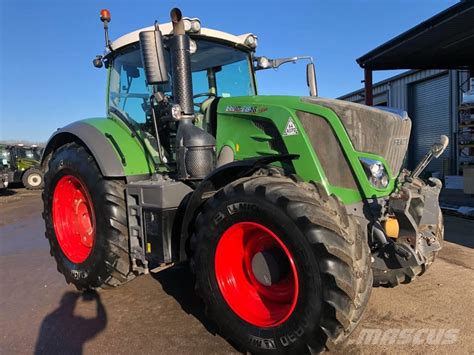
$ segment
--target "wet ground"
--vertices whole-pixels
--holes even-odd
[[[218,354],[237,353],[232,346],[214,332],[212,326],[205,318],[201,301],[194,296],[192,280],[186,267],[176,267],[154,274],[141,277],[117,289],[100,291],[96,294],[78,294],[56,270],[56,265],[50,256],[41,216],[42,204],[39,192],[16,189],[0,198],[0,354],[23,353],[109,353]],[[361,323],[351,337],[348,345],[339,351],[344,353],[367,354],[431,353],[472,354],[474,350],[474,221],[446,215],[446,243],[436,262],[426,274],[409,285],[403,285],[393,289],[374,289],[370,302]]]

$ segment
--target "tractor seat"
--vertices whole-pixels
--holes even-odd
[[[209,97],[208,99],[204,100],[200,106],[200,113],[202,121],[201,128],[216,137],[217,119],[217,107],[219,99],[218,97]]]

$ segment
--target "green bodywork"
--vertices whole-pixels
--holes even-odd
[[[38,160],[27,158],[18,158],[16,162],[16,169],[21,171],[25,171],[33,167],[38,167],[40,163]]]
[[[328,193],[336,195],[344,204],[352,204],[368,198],[380,197],[389,195],[394,189],[396,178],[391,172],[389,166],[383,157],[356,151],[341,121],[332,110],[319,105],[303,102],[300,97],[284,96],[254,96],[244,97],[220,98],[217,110],[217,152],[224,146],[229,146],[234,152],[236,160],[260,156],[266,156],[280,153],[269,148],[268,141],[272,138],[264,134],[253,124],[253,120],[269,120],[276,126],[289,154],[298,154],[299,158],[293,161],[295,173],[303,180],[317,182],[324,186]],[[296,113],[298,111],[311,113],[326,119],[338,139],[359,186],[359,190],[334,186],[330,184]],[[125,175],[129,176],[149,174],[156,170],[164,171],[164,167],[160,166],[157,154],[153,149],[145,149],[143,144],[137,139],[132,131],[119,119],[112,114],[110,118],[94,118],[81,121],[93,126],[103,133],[113,136],[126,160],[127,164],[123,166]],[[391,180],[386,189],[378,189],[370,185],[359,159],[363,157],[382,161]],[[285,136],[284,131],[290,117],[297,127],[298,134]],[[228,107],[240,107],[251,108],[246,112],[236,112]],[[119,160],[119,152],[114,148],[117,154]]]
[[[155,171],[154,161],[159,162],[157,154],[155,156],[151,156],[150,151],[146,149],[139,139],[136,138],[134,133],[124,124],[122,120],[112,115],[108,118],[94,118],[83,120],[82,122],[93,126],[105,135],[106,134],[113,136],[125,158],[126,164],[122,164],[124,169],[125,176],[141,175],[146,174],[150,174]],[[115,148],[114,149],[117,154],[117,159],[120,159],[119,154]]]
[[[367,198],[386,196],[393,190],[396,177],[391,175],[389,167],[384,158],[370,154],[355,151],[348,135],[340,120],[332,110],[321,106],[303,102],[300,97],[286,96],[254,96],[256,97],[229,98],[220,100],[218,108],[217,140],[218,150],[224,145],[228,145],[233,149],[237,160],[248,158],[258,155],[278,154],[269,150],[268,145],[261,135],[261,131],[252,124],[252,118],[272,120],[281,135],[289,154],[298,154],[300,158],[293,161],[296,174],[303,180],[317,182],[324,186],[328,193],[336,195],[345,204],[351,204]],[[322,167],[307,135],[296,114],[297,111],[312,113],[326,119],[330,125],[341,145],[360,187],[360,191],[334,186],[329,183]],[[363,157],[378,160],[382,162],[389,173],[390,182],[386,189],[380,190],[371,186],[359,160]],[[227,106],[250,106],[256,107],[255,113],[240,113],[226,112]],[[290,117],[297,127],[298,134],[287,136],[283,135]],[[236,150],[236,143],[239,147],[239,151]]]

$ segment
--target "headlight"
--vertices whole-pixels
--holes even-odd
[[[193,32],[199,32],[201,29],[201,24],[199,19],[193,19],[191,26],[192,33]]]
[[[183,22],[185,31],[188,32],[191,30],[192,25],[191,20],[187,19],[184,19]]]
[[[197,51],[197,45],[195,41],[191,39],[190,38],[189,48],[190,46],[189,50],[190,48],[190,53],[193,54]]]
[[[246,45],[251,48],[254,49],[257,47],[257,36],[251,34],[247,36],[244,42],[245,44]]]
[[[266,57],[262,56],[257,58],[257,68],[261,69],[265,69],[270,68],[271,64],[269,59]]]
[[[187,18],[183,19],[183,20],[185,32],[197,33],[198,32],[201,30],[201,24],[199,19],[195,18],[191,19]]]
[[[364,170],[371,185],[377,188],[385,188],[388,186],[389,182],[388,174],[386,172],[383,163],[379,161],[366,158],[359,158],[364,168]]]
[[[171,108],[171,113],[172,117],[176,120],[179,120],[182,116],[182,109],[180,105],[178,104],[173,104]]]

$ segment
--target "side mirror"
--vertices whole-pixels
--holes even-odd
[[[435,158],[439,158],[446,149],[449,143],[449,138],[445,135],[441,135],[440,137],[440,141],[432,146],[431,149]]]
[[[439,158],[446,149],[449,143],[449,138],[445,135],[441,135],[439,142],[432,145],[429,151],[422,159],[411,173],[410,176],[412,179],[417,178],[430,162],[435,158]]]
[[[162,35],[160,30],[157,28],[153,31],[144,31],[139,33],[140,49],[147,85],[162,84],[168,82],[168,70],[166,65]]]
[[[313,64],[312,62],[307,64],[306,71],[307,83],[309,90],[310,96],[318,96],[317,89],[316,72],[314,62]]]

